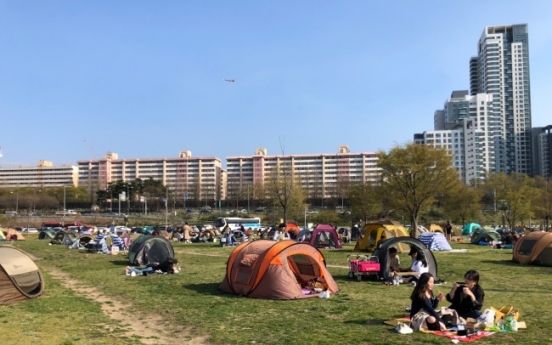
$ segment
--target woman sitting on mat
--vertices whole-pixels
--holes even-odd
[[[435,331],[446,330],[445,323],[435,309],[437,308],[440,301],[444,300],[444,296],[441,292],[435,297],[433,293],[434,281],[433,275],[429,273],[424,273],[419,276],[418,282],[411,295],[412,302],[410,311],[411,327],[416,330],[426,329]]]
[[[477,319],[482,313],[481,311],[485,294],[479,283],[479,273],[474,270],[469,270],[464,276],[464,283],[454,283],[452,289],[446,296],[447,301],[452,303],[449,308],[456,310],[459,316],[466,319],[469,318]]]

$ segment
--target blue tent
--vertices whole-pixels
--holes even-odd
[[[430,250],[435,251],[448,251],[453,250],[443,234],[439,232],[428,232],[420,234],[418,239],[427,246]]]
[[[478,223],[469,223],[465,225],[462,231],[462,235],[471,235],[472,233],[472,232],[481,227]]]

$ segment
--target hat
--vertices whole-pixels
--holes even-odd
[[[418,252],[417,248],[413,247],[412,248],[411,246],[410,251],[408,254],[409,256],[415,254],[413,253],[418,253]]]

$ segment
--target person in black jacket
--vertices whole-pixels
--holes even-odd
[[[464,283],[454,283],[452,289],[446,296],[447,301],[452,303],[449,308],[456,310],[459,316],[466,319],[469,318],[477,319],[482,313],[481,311],[484,300],[485,293],[479,284],[479,273],[474,270],[469,270],[464,276]]]
[[[418,312],[424,312],[428,314],[427,318],[425,319],[428,330],[441,330],[440,323],[445,324],[439,315],[436,310],[440,301],[444,300],[444,296],[441,292],[435,297],[433,294],[434,278],[432,274],[428,273],[422,273],[420,276],[411,296],[412,303],[411,305],[410,316],[411,320]]]

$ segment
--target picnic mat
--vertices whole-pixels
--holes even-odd
[[[456,340],[460,342],[472,342],[481,338],[495,334],[495,332],[487,331],[479,331],[478,334],[469,337],[465,336],[458,336],[456,333],[455,328],[454,330],[440,331],[423,331],[424,333],[447,337],[452,340]],[[396,326],[400,322],[408,324],[410,323],[410,317],[404,317],[396,319],[384,321],[385,324],[392,326]]]
[[[452,340],[456,340],[460,342],[472,342],[482,338],[488,336],[495,334],[495,332],[483,331],[478,331],[478,333],[468,337],[469,336],[457,336],[456,331],[452,331],[448,330],[446,331],[422,331],[425,333],[437,335],[446,337]]]

